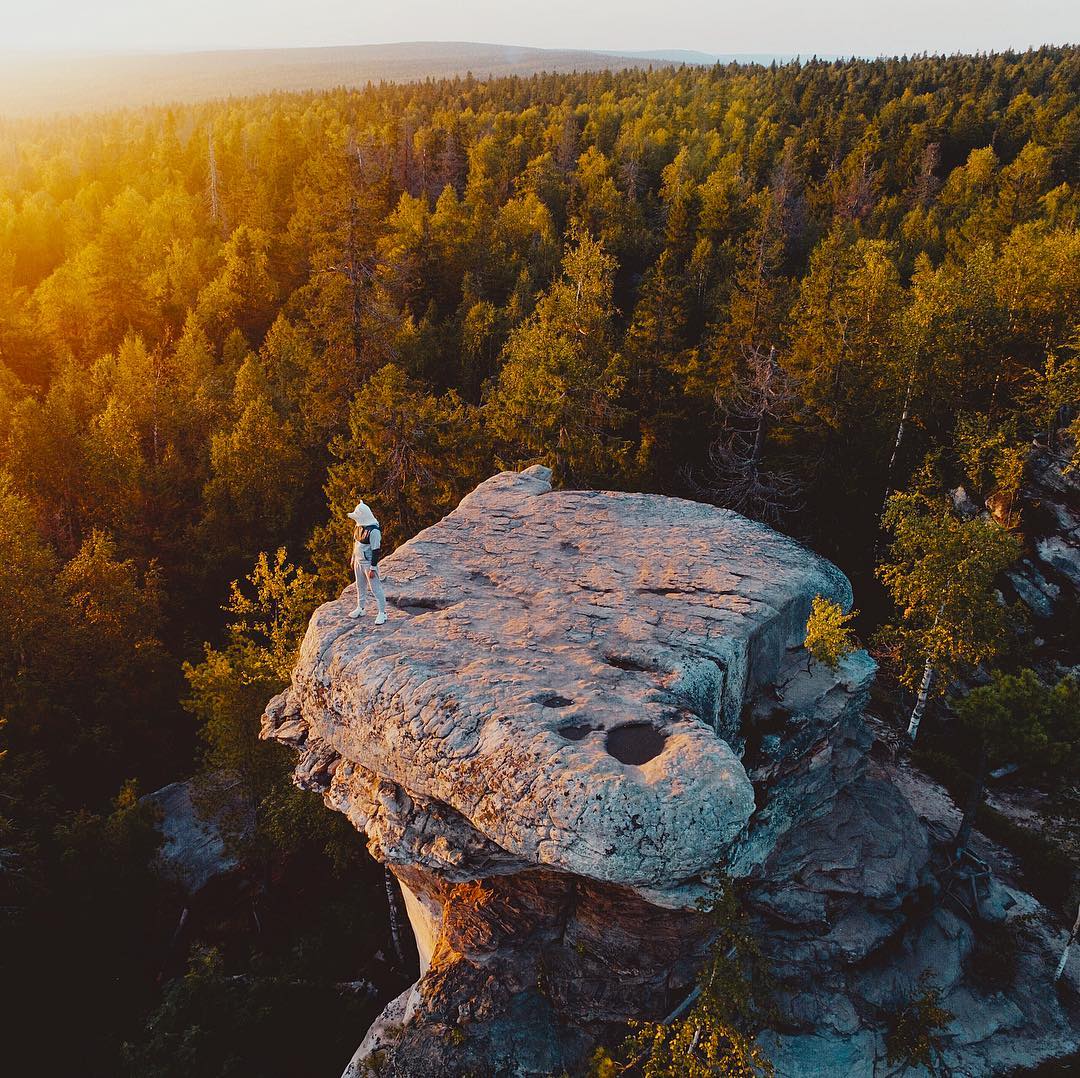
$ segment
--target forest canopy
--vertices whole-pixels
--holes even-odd
[[[155,1074],[142,1024],[160,998],[144,954],[163,933],[148,865],[156,842],[136,794],[199,771],[239,773],[262,830],[244,856],[268,864],[315,834],[270,747],[253,747],[260,703],[282,682],[308,610],[347,581],[348,510],[362,495],[379,513],[390,548],[437,519],[496,468],[547,462],[561,485],[647,490],[711,500],[772,523],[833,558],[856,580],[871,581],[884,503],[919,474],[928,451],[949,449],[984,493],[1015,491],[1025,445],[1069,446],[1080,372],[1080,49],[1048,47],[1020,54],[841,61],[444,80],[0,124],[0,876],[5,976],[27,977],[29,1002],[46,989],[36,965],[62,955],[87,1033],[79,1048],[92,1073],[118,1073],[122,1057]],[[218,969],[209,959],[184,984],[186,1007]],[[344,863],[334,835],[317,832],[329,865]],[[81,930],[56,934],[78,894]]]

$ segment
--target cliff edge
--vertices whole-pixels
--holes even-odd
[[[837,672],[807,668],[801,641],[811,601],[818,593],[850,607],[850,584],[834,566],[771,529],[715,507],[652,495],[551,490],[546,468],[496,475],[383,563],[390,618],[381,628],[349,619],[353,587],[312,617],[290,688],[268,705],[262,733],[298,750],[296,781],[348,816],[400,883],[420,954],[421,978],[372,1026],[347,1071],[423,1076],[474,1073],[536,1076],[578,1071],[594,1045],[632,1018],[660,1018],[686,996],[708,945],[709,924],[696,907],[718,869],[750,877],[755,922],[776,965],[791,1019],[769,1044],[781,1074],[811,1073],[824,1060],[853,1056],[849,1074],[871,1074],[889,989],[872,970],[875,958],[913,934],[912,910],[935,892],[931,838],[908,804],[871,757],[872,738],[859,718],[875,668],[865,652],[849,656]],[[872,987],[860,994],[848,985],[856,970]]]

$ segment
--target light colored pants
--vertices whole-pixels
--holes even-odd
[[[357,607],[362,609],[366,604],[366,594],[369,589],[376,601],[379,614],[385,614],[385,595],[377,567],[359,558],[354,561],[357,595]]]

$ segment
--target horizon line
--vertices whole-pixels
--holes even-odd
[[[664,52],[712,58],[769,57],[791,61],[814,58],[832,60],[862,59],[869,60],[924,56],[982,56],[1031,52],[1043,48],[1080,48],[1080,42],[1047,42],[996,49],[954,50],[950,52],[931,50],[889,53],[862,53],[854,52],[826,53],[813,50],[795,52],[769,49],[722,51],[678,45],[619,49],[570,45],[546,46],[465,39],[397,39],[384,41],[344,42],[304,45],[240,45],[73,49],[44,49],[28,47],[0,48],[0,56],[31,59],[66,58],[100,58],[166,56],[191,56],[227,53],[248,53],[315,52],[342,49],[382,48],[405,46],[469,45],[547,53],[574,52],[605,56],[642,59]]]

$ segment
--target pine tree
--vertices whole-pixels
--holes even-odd
[[[348,576],[349,537],[353,526],[346,516],[361,497],[371,504],[384,528],[384,545],[390,548],[447,513],[468,490],[488,474],[488,453],[479,408],[464,404],[454,391],[438,397],[395,365],[388,365],[371,377],[348,410],[348,432],[330,444],[335,461],[329,469],[325,489],[331,519],[316,531],[310,545],[322,580],[343,582]]]
[[[620,360],[614,350],[612,328],[612,295],[615,261],[588,232],[578,231],[563,258],[563,274],[540,299],[533,314],[512,333],[503,351],[503,367],[485,405],[492,431],[507,444],[510,453],[519,460],[551,459],[558,482],[581,482],[617,464],[623,448],[617,436],[616,400],[624,381]]]
[[[966,849],[984,797],[988,768],[1008,762],[1031,765],[1054,776],[1055,785],[1063,783],[1080,773],[1080,682],[1072,678],[1064,678],[1051,688],[1043,684],[1033,670],[1025,669],[1014,675],[995,671],[991,683],[974,689],[955,703],[957,717],[976,747],[972,784],[955,844],[958,851]]]

